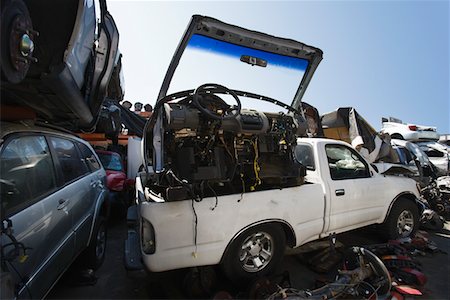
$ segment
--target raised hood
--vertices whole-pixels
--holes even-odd
[[[281,38],[224,23],[216,19],[198,15],[194,15],[173,57],[163,82],[159,95],[158,100],[169,94],[196,88],[201,84],[213,82],[223,85],[231,89],[254,93],[280,101],[297,109],[300,108],[302,98],[315,70],[322,59],[322,50],[290,39]]]

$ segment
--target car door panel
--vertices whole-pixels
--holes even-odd
[[[6,217],[10,222],[12,236],[26,248],[26,253],[20,252],[10,262],[13,269],[17,269],[17,280],[23,287],[20,291],[20,295],[36,298],[42,298],[63,270],[71,261],[73,256],[74,237],[71,227],[72,223],[70,211],[67,207],[59,209],[62,193],[57,189],[54,165],[50,150],[44,136],[30,133],[11,137],[6,141],[1,154],[1,177],[2,181],[8,182],[12,189],[1,197],[2,207],[6,213]],[[2,245],[11,242],[10,238],[2,234]]]
[[[327,232],[340,232],[350,229],[363,226],[365,224],[370,224],[377,220],[381,214],[384,206],[383,198],[383,181],[378,177],[372,177],[367,163],[357,154],[355,150],[344,145],[334,144],[328,144],[326,147],[326,152],[329,165],[329,175],[328,186],[330,198],[330,221]]]

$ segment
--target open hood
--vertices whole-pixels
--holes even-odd
[[[301,104],[301,100],[316,68],[322,59],[322,50],[290,39],[281,38],[231,25],[209,17],[194,15],[173,57],[163,82],[158,98],[159,100],[167,95],[189,89],[194,89],[205,83],[218,83],[230,89],[249,92],[271,98],[298,109]],[[255,108],[247,106],[243,101],[243,108]],[[256,101],[252,101],[250,106],[254,106]],[[267,111],[263,106],[262,110]]]
[[[406,176],[410,175],[414,175],[415,173],[412,169],[407,166],[399,164],[385,163],[374,163],[373,165],[377,166],[378,173],[386,175],[406,175]]]

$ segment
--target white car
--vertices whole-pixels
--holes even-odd
[[[449,151],[447,147],[437,142],[431,141],[423,141],[415,143],[420,147],[420,149],[425,152],[429,159],[437,169],[438,173],[437,176],[444,176],[449,175],[450,168]]]
[[[403,123],[399,120],[394,118],[388,118],[390,119],[383,118],[382,125],[381,133],[386,133],[390,134],[393,139],[400,139],[412,141],[425,140],[432,140],[437,141],[440,137],[436,130],[436,127],[427,126],[419,125],[408,123]]]

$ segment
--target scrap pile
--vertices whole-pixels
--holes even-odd
[[[424,231],[418,231],[414,237],[388,241],[387,243],[370,245],[362,247],[352,247],[344,252],[341,243],[334,244],[328,248],[328,252],[324,255],[325,248],[319,247],[307,255],[315,263],[308,263],[309,267],[317,273],[324,273],[333,274],[334,280],[330,281],[321,277],[316,280],[316,289],[299,290],[291,286],[289,273],[286,271],[281,275],[270,278],[260,278],[251,286],[248,298],[253,299],[346,299],[350,298],[365,299],[375,299],[379,298],[400,300],[412,296],[420,296],[424,294],[424,287],[427,281],[427,277],[423,272],[422,264],[417,260],[417,256],[424,256],[430,253],[442,252]],[[334,264],[340,267],[333,273],[329,262],[317,261],[317,256],[333,257],[342,256],[342,264]]]
[[[404,238],[396,240],[392,240],[387,243],[383,244],[370,245],[365,247],[378,256],[389,271],[392,281],[392,288],[391,295],[398,299],[402,299],[407,295],[413,295],[418,296],[423,294],[424,285],[427,281],[427,277],[422,271],[422,266],[415,257],[420,256],[424,256],[428,253],[434,253],[441,252],[433,241],[430,240],[428,233],[422,231],[418,231],[414,238]]]

